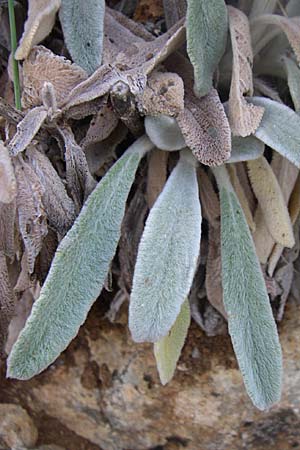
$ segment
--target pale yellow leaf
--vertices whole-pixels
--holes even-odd
[[[20,60],[25,59],[29,54],[33,46],[41,42],[51,31],[54,25],[56,14],[61,4],[61,0],[28,0],[28,15],[23,34],[18,47],[15,53],[15,59]]]
[[[252,74],[253,54],[251,44],[250,28],[247,16],[239,10],[231,6],[228,6],[229,20],[229,26],[233,55],[233,62],[232,75],[229,99],[229,119],[233,135],[244,137],[254,133],[260,124],[264,111],[263,107],[253,105],[249,103],[244,99],[244,95],[253,95],[253,78]]]
[[[255,194],[262,209],[265,221],[270,233],[275,241],[287,247],[293,247],[295,242],[294,238],[292,225],[284,198],[276,177],[265,157],[261,157],[256,160],[248,161],[249,177]]]
[[[16,181],[14,171],[10,157],[7,149],[0,140],[0,201],[4,203],[11,203],[15,199],[16,195]]]

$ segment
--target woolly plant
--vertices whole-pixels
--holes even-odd
[[[8,376],[23,380],[31,378],[49,366],[76,336],[92,305],[100,295],[114,258],[122,231],[122,223],[140,162],[148,163],[148,184],[152,186],[148,203],[150,208],[139,243],[129,303],[129,329],[135,342],[154,342],[154,353],[161,382],[165,384],[171,380],[188,331],[191,315],[189,296],[199,266],[202,214],[211,234],[219,237],[221,257],[218,273],[209,249],[206,284],[208,299],[213,302],[211,279],[220,279],[219,309],[226,319],[234,350],[248,394],[256,407],[263,410],[280,400],[282,371],[281,349],[265,280],[265,271],[275,267],[284,248],[295,246],[294,225],[299,214],[299,200],[289,207],[289,199],[295,198],[300,164],[300,118],[296,111],[299,107],[300,18],[287,17],[300,14],[294,2],[287,2],[284,16],[276,7],[276,2],[241,1],[239,7],[228,5],[222,0],[188,0],[186,18],[173,25],[167,7],[165,12],[169,30],[155,39],[149,32],[115,11],[106,8],[105,19],[101,2],[77,2],[81,7],[71,7],[68,0],[61,1],[60,18],[67,46],[76,65],[40,46],[32,47],[45,35],[33,37],[34,3],[29,1],[29,18],[16,56],[24,58],[22,103],[25,115],[20,117],[16,133],[3,144],[1,161],[13,192],[8,194],[9,182],[4,188],[3,201],[8,205],[16,201],[18,224],[24,247],[22,273],[34,274],[34,264],[43,247],[48,225],[57,235],[60,241],[47,276],[29,317],[8,357]],[[114,150],[129,132],[134,141],[104,175],[94,170],[96,143],[105,142],[119,126]],[[61,182],[40,142],[49,134],[57,141],[65,160],[65,181]],[[290,97],[284,105],[278,92],[264,80],[269,75],[278,76],[290,90]],[[81,145],[75,141],[73,121],[94,115]],[[29,214],[22,207],[22,198],[29,198],[27,180],[35,197]],[[289,173],[288,188],[283,186],[282,167]],[[50,180],[58,186],[49,199]],[[51,22],[59,6],[52,2]],[[79,27],[89,31],[83,43]],[[35,213],[35,218],[28,232],[29,215]],[[7,245],[4,255],[12,257],[12,253]],[[188,59],[184,56],[185,31]],[[102,40],[105,56],[101,65]],[[103,19],[107,30],[103,40]],[[19,195],[14,188],[17,179]]]

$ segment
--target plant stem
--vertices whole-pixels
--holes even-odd
[[[17,46],[16,27],[14,9],[14,0],[8,0],[9,20],[10,26],[11,48],[12,57],[13,77],[14,91],[16,108],[20,110],[21,108],[20,86],[19,77],[18,63],[15,59],[14,56]]]

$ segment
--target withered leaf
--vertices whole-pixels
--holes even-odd
[[[106,27],[105,30],[106,34],[113,39],[115,38],[118,39],[122,38],[122,33],[127,33],[129,32],[137,38],[140,38],[146,41],[150,41],[155,39],[154,35],[147,30],[145,26],[141,23],[131,19],[124,14],[118,11],[119,10],[112,9],[107,6],[106,5],[105,22],[108,17],[110,20],[113,18],[115,22],[113,26],[113,35],[110,35],[110,30]],[[124,39],[120,39],[124,41]]]
[[[21,158],[15,160],[15,171],[17,182],[17,203],[19,227],[27,253],[27,260],[29,273],[33,273],[35,260],[42,246],[43,239],[47,232],[47,228],[46,217],[42,201],[43,193],[43,188],[39,179],[29,164],[25,163]]]
[[[89,170],[85,154],[80,146],[76,142],[71,128],[67,126],[57,128],[64,141],[65,147],[66,175],[67,184],[74,201],[77,213],[79,212],[84,201],[93,190],[97,184],[95,179],[92,176]]]
[[[206,272],[205,285],[208,299],[212,306],[218,311],[219,311],[224,318],[227,318],[227,315],[225,311],[223,302],[222,273],[221,250],[221,238],[220,223],[216,227],[209,226],[208,259],[207,257]]]
[[[38,151],[35,147],[31,146],[27,151],[31,166],[38,177],[43,190],[42,200],[50,227],[51,225],[62,237],[71,226],[75,219],[75,207],[73,202],[67,194],[64,184],[49,160],[42,152]]]
[[[63,102],[73,88],[88,77],[86,72],[80,67],[63,57],[56,55],[50,50],[42,46],[36,46],[31,51],[28,57],[23,64],[23,82],[22,103],[24,108],[28,108],[42,104],[42,90],[45,82],[50,82],[54,88],[58,106],[59,108]]]
[[[285,201],[279,184],[275,175],[266,159],[262,157],[256,160],[248,161],[249,175],[254,192],[262,209],[265,221],[270,233],[276,242],[288,247],[292,247],[295,243],[292,226]]]
[[[232,6],[228,6],[229,20],[229,27],[231,38],[233,57],[233,64],[232,75],[229,99],[229,119],[233,135],[246,137],[254,133],[259,125],[264,112],[264,108],[250,104],[244,99],[244,95],[253,95],[253,81],[252,72],[253,56],[251,44],[250,28],[247,16],[242,12]]]
[[[163,3],[167,28],[169,28],[182,18],[185,17],[187,8],[187,4],[186,0],[163,0]]]
[[[149,156],[148,162],[147,185],[147,202],[150,209],[153,206],[158,196],[161,192],[166,182],[167,176],[167,167],[168,153],[165,151],[154,149]]]
[[[185,108],[183,112],[178,115],[177,120],[179,126],[185,139],[187,145],[192,151],[197,159],[202,163],[210,166],[223,164],[230,156],[231,148],[231,133],[229,124],[222,104],[216,90],[212,88],[209,94],[199,99],[194,95],[192,91],[188,90],[185,97]]]
[[[49,229],[47,234],[43,241],[42,247],[36,261],[35,268],[35,274],[42,285],[46,278],[49,271],[50,266],[55,254],[56,248],[57,250],[58,242],[57,234],[54,230]]]
[[[25,150],[32,141],[44,122],[47,116],[47,112],[44,106],[38,106],[28,111],[26,115],[22,121],[17,125],[17,132],[11,140],[8,146],[8,149],[11,156],[15,156],[21,152]]]
[[[14,313],[15,305],[15,297],[10,283],[7,266],[6,257],[1,250],[0,252],[0,358],[4,357],[4,348],[8,334],[8,329],[9,325]]]
[[[0,139],[0,202],[7,203],[11,203],[15,199],[16,195],[16,181],[12,164],[8,151]]]
[[[208,221],[211,227],[219,227],[220,209],[220,205],[218,196],[214,190],[212,182],[209,177],[207,173],[200,167],[198,170],[198,182],[200,194],[201,204],[203,215]]]
[[[158,115],[177,116],[184,108],[184,87],[182,79],[176,73],[162,72],[153,72],[148,78],[146,87],[142,93],[137,96],[137,105],[139,110],[142,115],[150,115],[154,116]]]
[[[300,63],[300,17],[289,18],[282,16],[274,14],[263,14],[252,21],[252,28],[262,25],[274,25],[280,28],[285,34],[294,52],[297,59],[298,63]]]
[[[268,97],[273,100],[279,102],[277,103],[282,103],[282,101],[276,89],[269,84],[264,80],[260,78],[256,77],[255,76],[253,80],[254,90],[254,95],[256,96],[258,95],[264,97]]]
[[[55,22],[55,17],[61,3],[61,0],[28,0],[28,17],[25,25],[24,32],[18,47],[15,53],[15,59],[20,60],[25,59],[28,55],[32,47],[42,41],[51,31]]]
[[[80,144],[84,151],[89,145],[98,143],[108,138],[117,125],[119,120],[110,104],[106,103],[103,106],[93,118],[90,123],[88,130],[85,137]]]
[[[0,202],[0,251],[1,251],[12,260],[13,260],[15,253],[15,228],[16,206],[16,198],[11,203],[7,204]]]
[[[287,76],[287,80],[290,92],[294,105],[296,112],[300,112],[300,71],[299,67],[294,60],[288,57],[283,57],[282,59],[284,64]],[[300,44],[300,37],[299,39],[299,46]]]

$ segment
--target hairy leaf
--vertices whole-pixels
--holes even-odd
[[[177,363],[181,353],[187,334],[190,323],[190,309],[188,299],[182,304],[180,312],[174,324],[168,334],[160,340],[154,344],[154,353],[161,383],[164,385],[171,381],[175,372]]]
[[[283,57],[283,60],[285,68],[287,75],[287,80],[290,92],[294,105],[296,112],[300,113],[300,71],[299,67],[296,63],[295,61],[288,57]]]
[[[250,29],[248,19],[246,15],[232,6],[228,6],[229,20],[229,27],[230,31],[233,55],[233,63],[231,83],[229,99],[229,117],[232,133],[236,136],[247,136],[255,132],[261,121],[264,112],[264,108],[247,103],[243,96],[246,95],[253,95],[253,79],[252,75],[253,57],[251,42]]]
[[[17,199],[18,219],[20,231],[25,245],[28,267],[29,273],[33,273],[35,260],[42,246],[43,239],[47,232],[47,226],[46,217],[42,200],[43,193],[43,188],[38,177],[36,175],[30,165],[21,160],[15,160],[15,171],[17,183]]]
[[[228,19],[226,6],[224,0],[210,0],[209,2],[205,0],[188,0],[187,17],[187,49],[190,60],[194,68],[195,80],[195,91],[198,97],[208,94],[212,87],[213,75],[225,50],[227,38]]]
[[[11,203],[7,204],[0,202],[0,251],[1,251],[12,260],[14,259],[15,251],[15,228],[16,206],[16,198]]]
[[[133,339],[137,342],[147,341],[154,342],[167,335],[178,315],[182,304],[188,295],[196,268],[197,260],[200,248],[201,224],[201,215],[195,166],[196,162],[188,150],[184,150],[178,163],[169,178],[163,190],[151,210],[146,223],[145,228],[139,247],[133,282],[129,311],[129,326]]]
[[[115,253],[120,235],[121,224],[125,209],[125,204],[139,163],[144,153],[152,148],[152,144],[146,137],[142,137],[132,145],[130,149],[124,154],[100,182],[88,199],[75,223],[60,244],[55,256],[46,281],[41,291],[39,299],[35,302],[32,312],[9,357],[8,364],[8,376],[20,379],[28,379],[43,370],[56,359],[78,332],[79,328],[85,320],[89,310],[101,291],[112,259]]]
[[[263,213],[266,224],[272,236],[276,242],[288,247],[293,247],[294,243],[295,243],[292,226],[286,204],[280,187],[273,171],[265,158],[263,157],[252,161],[248,161],[249,176],[251,181],[252,187],[260,205]]]
[[[244,191],[239,179],[237,175],[236,167],[233,165],[229,165],[228,170],[231,182],[239,201],[242,208],[249,227],[252,232],[254,232],[256,227],[248,201],[247,197]]]
[[[235,352],[248,394],[256,407],[263,410],[280,400],[282,371],[281,350],[275,322],[273,316],[262,272],[256,255],[254,246],[248,226],[239,202],[230,184],[225,167],[213,169],[220,189],[221,209],[222,270],[223,296],[224,304],[228,317],[229,330]]]
[[[42,41],[51,31],[55,22],[55,17],[58,10],[60,8],[61,0],[28,0],[28,17],[24,28],[24,32],[18,47],[15,53],[15,59],[20,60],[25,59],[28,55],[32,47]]]
[[[273,13],[275,9],[277,4],[277,0],[253,0],[250,15],[252,17],[260,16],[263,14],[269,13]]]
[[[32,140],[37,133],[44,122],[47,116],[47,112],[43,106],[39,106],[41,107],[36,107],[28,111],[28,112],[24,118],[17,126],[17,131],[16,133],[8,145],[8,149],[11,156],[15,156],[19,153],[25,150]]]
[[[88,74],[92,74],[101,64],[102,58],[103,30],[104,26],[105,0],[61,0],[60,19],[62,26],[65,41],[68,49],[75,63],[82,67]]]
[[[17,189],[13,166],[7,149],[4,145],[0,139],[0,201],[4,203],[11,203],[15,199],[16,195],[16,189]]]
[[[147,116],[145,119],[145,128],[147,134],[151,140],[159,149],[171,151],[178,150],[184,148],[186,145],[184,138],[178,125],[175,118],[163,115],[158,116]]]
[[[42,198],[48,221],[53,228],[63,236],[71,226],[75,219],[75,210],[74,203],[68,195],[64,184],[49,160],[46,155],[37,150],[35,147],[31,147],[27,152],[31,165],[39,179],[43,189],[43,193]]]
[[[10,283],[9,278],[7,264],[5,255],[0,251],[0,313],[0,358],[4,357],[4,347],[8,334],[8,328],[11,320],[13,316],[16,302],[13,290]]]
[[[253,97],[249,99],[256,105],[265,107],[265,112],[259,127],[255,133],[256,137],[275,150],[294,164],[299,168],[300,166],[300,117],[290,108],[282,104],[266,98],[257,97]]]
[[[234,163],[238,162],[251,160],[256,159],[262,156],[264,152],[265,146],[263,142],[253,136],[248,136],[244,138],[235,136],[237,137],[232,137],[232,145],[231,154],[230,158],[225,163]]]
[[[23,63],[23,80],[22,103],[24,108],[42,105],[42,91],[44,84],[48,82],[53,85],[58,106],[59,108],[71,90],[81,82],[87,78],[86,72],[80,67],[63,57],[56,55],[50,50],[42,46],[36,46],[31,51],[29,55]]]
[[[217,91],[213,87],[208,94],[200,99],[195,96],[191,90],[187,90],[185,94],[185,108],[183,112],[178,115],[177,120],[178,124],[185,139],[186,144],[192,151],[198,160],[202,163],[208,165],[218,165],[222,164],[230,157],[231,147],[231,133],[229,123],[223,106],[221,102]]]

